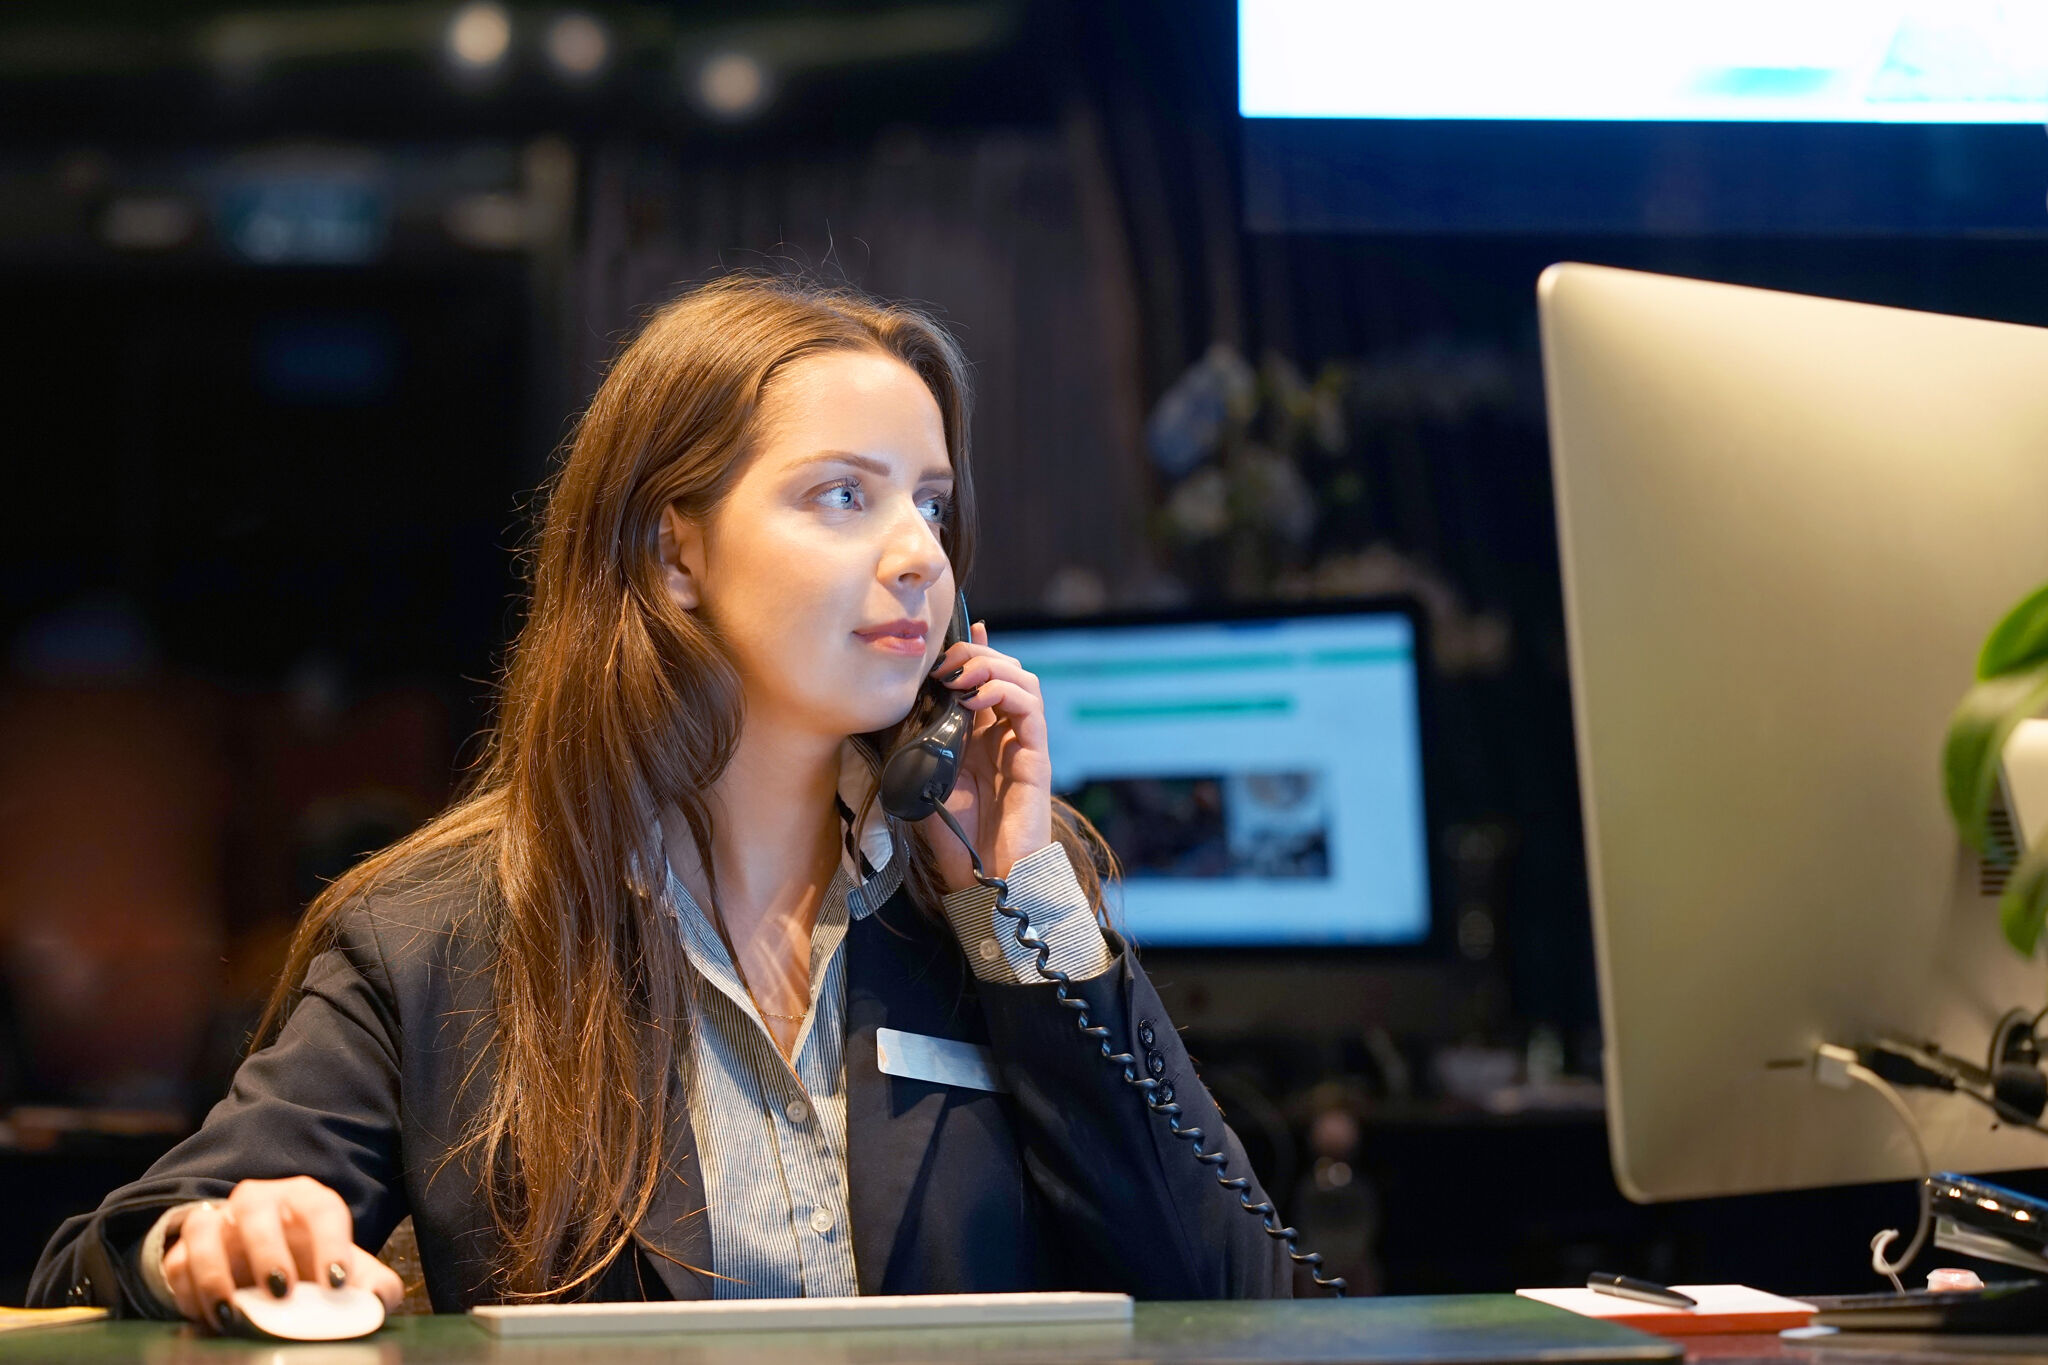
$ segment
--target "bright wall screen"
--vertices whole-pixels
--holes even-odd
[[[1239,0],[1240,109],[1248,117],[1305,118],[1991,124],[2048,124],[2048,0],[1715,0],[1711,4],[1634,0]]]
[[[1039,677],[1046,701],[1056,787],[1096,823],[1121,858],[1126,876],[1117,910],[1123,926],[1145,946],[1391,945],[1421,942],[1430,932],[1430,906],[1414,631],[1398,612],[1190,624],[1156,624],[1003,631],[999,644]]]

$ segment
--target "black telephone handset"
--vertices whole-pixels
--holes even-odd
[[[1133,1054],[1114,1051],[1109,1029],[1090,1020],[1087,1002],[1069,993],[1070,975],[1050,966],[1050,948],[1032,931],[1026,914],[1009,903],[1006,880],[987,874],[977,849],[944,803],[957,782],[960,762],[973,727],[973,714],[963,707],[954,691],[933,679],[926,688],[938,710],[934,716],[885,758],[877,794],[886,814],[899,820],[916,822],[936,813],[966,848],[976,881],[996,892],[996,911],[1014,922],[1014,940],[1037,955],[1036,967],[1041,977],[1054,984],[1057,1002],[1072,1013],[1079,1032],[1143,1099],[1149,1110],[1163,1120],[1173,1136],[1190,1143],[1194,1160],[1213,1169],[1218,1184],[1235,1195],[1244,1211],[1260,1219],[1266,1234],[1284,1244],[1291,1261],[1308,1269],[1315,1283],[1342,1298],[1347,1284],[1342,1276],[1324,1276],[1320,1254],[1296,1249],[1297,1230],[1283,1224],[1271,1202],[1251,1200],[1249,1179],[1226,1175],[1228,1156],[1220,1143],[1214,1151],[1204,1150],[1204,1130],[1181,1123],[1181,1106],[1157,1095],[1161,1082],[1144,1072]],[[945,645],[969,638],[969,615],[964,593],[958,593]]]
[[[973,726],[973,715],[961,705],[957,692],[932,679],[925,686],[925,692],[936,704],[938,713],[913,736],[888,756],[881,773],[879,798],[886,812],[900,820],[919,820],[935,813],[957,783],[959,763]],[[963,591],[956,594],[955,611],[945,636],[945,647],[970,638],[969,615]]]

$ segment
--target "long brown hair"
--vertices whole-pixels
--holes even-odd
[[[495,1064],[462,1151],[473,1155],[504,1249],[496,1281],[506,1297],[567,1297],[587,1288],[628,1244],[660,1185],[668,1124],[680,1121],[686,1011],[684,955],[663,905],[657,818],[668,805],[680,809],[707,870],[713,865],[707,792],[731,759],[744,717],[741,685],[727,650],[707,621],[674,605],[658,575],[658,525],[667,505],[700,522],[718,507],[744,466],[765,389],[782,368],[811,354],[860,349],[896,357],[921,377],[937,402],[955,477],[953,513],[941,536],[958,579],[972,564],[975,504],[968,460],[969,369],[955,341],[927,315],[840,288],[780,277],[730,276],[699,287],[659,309],[613,363],[550,481],[532,552],[530,609],[508,657],[495,720],[472,786],[450,809],[401,842],[362,861],[310,905],[255,1039],[259,1047],[283,1022],[344,906],[389,895],[421,877],[475,888],[476,923],[493,949]],[[1055,802],[1054,827],[1097,907],[1112,862],[1096,831],[1064,802]],[[912,830],[906,886],[928,914],[944,889],[931,848]],[[887,746],[894,732],[862,737],[870,755]]]

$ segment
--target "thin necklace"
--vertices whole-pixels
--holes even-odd
[[[801,1024],[808,1018],[806,1014],[791,1014],[768,1011],[762,1007],[747,978],[741,957],[725,923],[722,911],[713,895],[712,900],[712,916],[714,927],[725,947],[739,982],[757,1013],[764,1018]],[[777,1040],[778,1050],[781,1043]]]
[[[714,902],[714,921],[721,938],[724,942],[736,975],[751,1004],[762,1017],[790,1022],[802,1023],[807,1016],[802,1014],[793,1015],[768,1011],[762,1007],[747,978],[745,969],[735,945],[724,924],[722,912],[717,909]]]
[[[800,1024],[808,1018],[807,1014],[790,1014],[767,1011],[761,1005],[747,978],[740,954],[725,922],[715,891],[711,896],[711,918],[713,926],[724,946],[739,982],[757,1013],[764,1018]],[[778,1038],[776,1047],[781,1051],[781,1044]],[[828,882],[827,893],[829,897],[830,887]]]

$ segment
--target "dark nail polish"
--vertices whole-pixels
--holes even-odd
[[[225,1333],[230,1330],[233,1322],[233,1309],[226,1300],[216,1301],[213,1313],[214,1318],[220,1330]]]
[[[266,1285],[273,1297],[284,1298],[288,1292],[289,1286],[286,1278],[281,1270],[272,1270],[267,1276]]]
[[[329,1264],[327,1268],[327,1279],[332,1288],[339,1289],[347,1283],[348,1277],[348,1271],[344,1264],[338,1260]]]
[[[958,699],[963,701],[976,696],[981,689],[979,685],[958,694]]]
[[[946,673],[940,681],[949,683],[958,679],[964,672],[966,667],[964,664]]]

